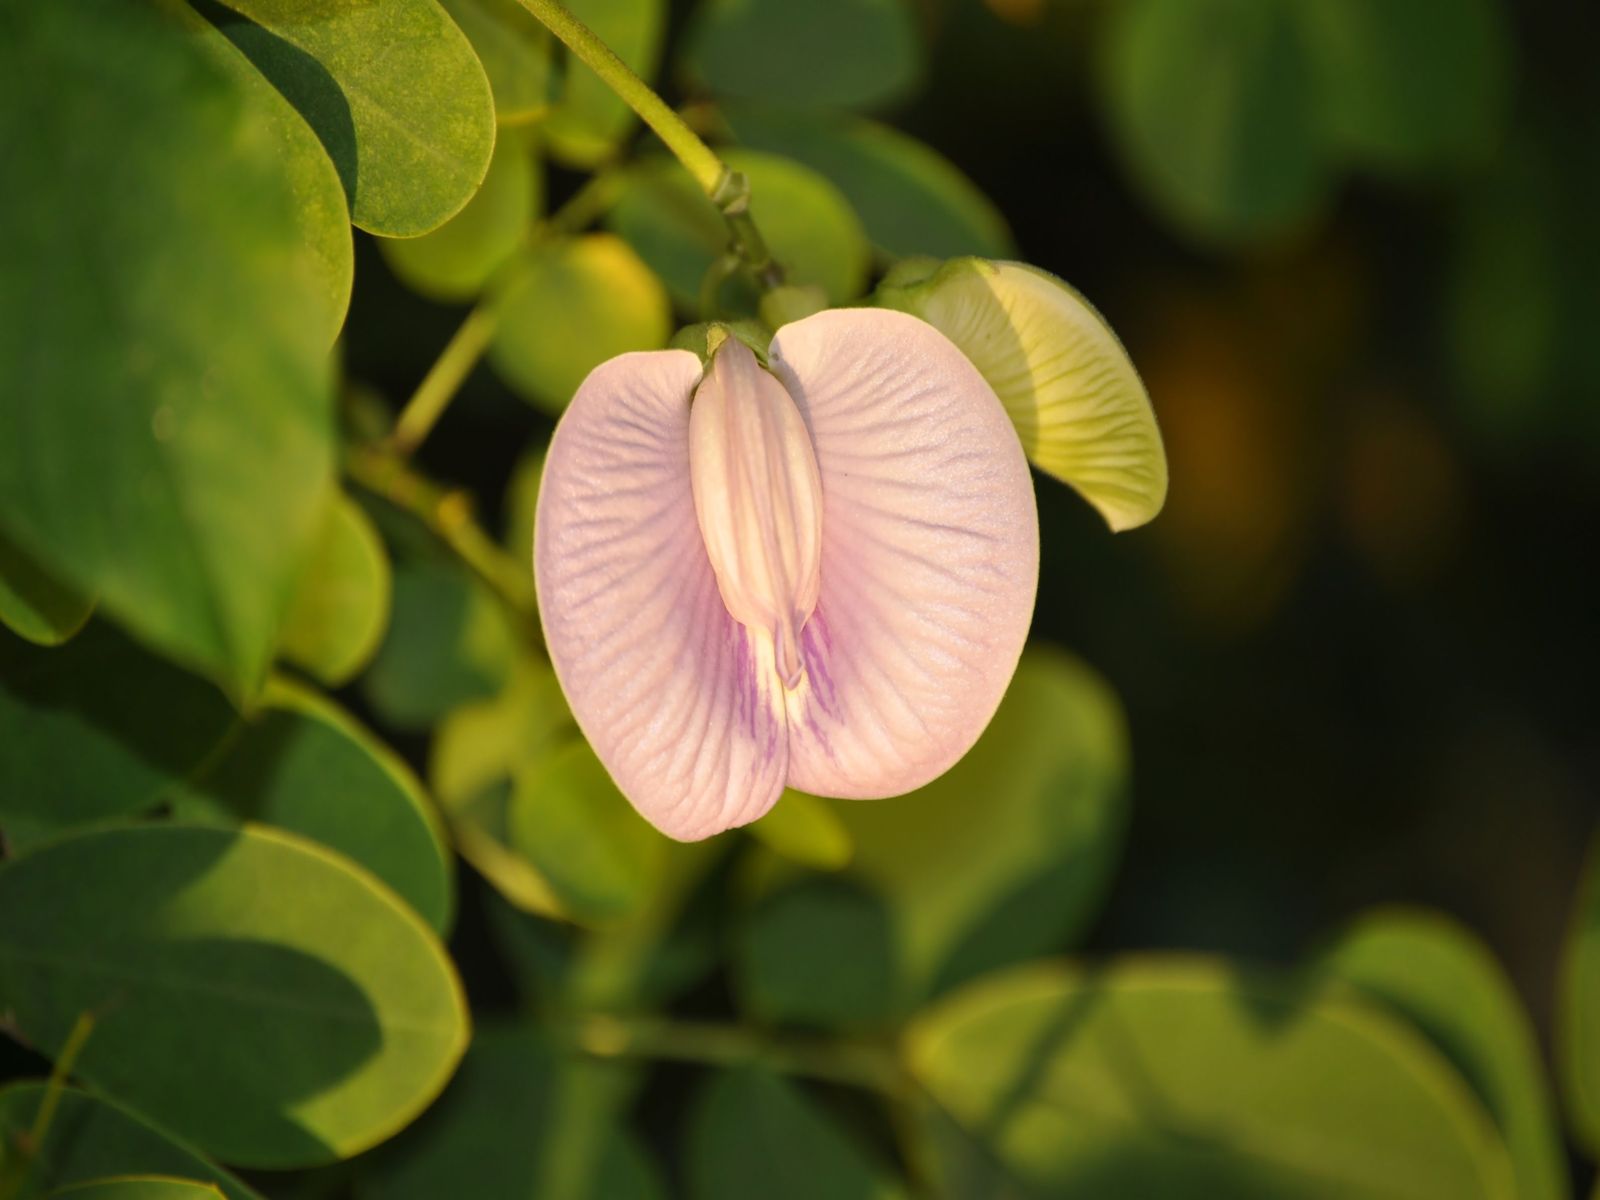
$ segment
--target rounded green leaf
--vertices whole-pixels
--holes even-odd
[[[514,0],[440,0],[471,43],[490,82],[497,122],[503,127],[528,125],[547,113],[553,101],[552,46],[550,35],[531,13]]]
[[[835,304],[858,297],[865,283],[870,251],[860,221],[838,189],[807,166],[760,152],[733,150],[723,155],[730,168],[747,174],[751,190],[751,209],[774,257],[785,267],[790,283],[820,285]],[[677,303],[688,311],[698,311],[705,274],[725,252],[729,238],[726,223],[681,166],[671,159],[643,159],[630,171],[624,191],[608,215],[607,225],[626,239],[664,282]]]
[[[28,5],[10,10],[0,42],[0,142],[8,146],[7,172],[29,186],[0,188],[0,228],[25,231],[0,258],[0,393],[29,400],[0,405],[0,523],[14,543],[70,588],[89,595],[145,640],[244,692],[263,678],[298,565],[315,529],[333,469],[333,418],[327,366],[327,291],[307,256],[292,173],[285,170],[282,138],[259,104],[173,20],[120,0],[87,0],[75,5]]]
[[[495,113],[488,80],[468,40],[435,0],[386,0],[380,4],[344,4],[302,0],[222,0],[256,27],[232,23],[223,28],[262,72],[296,107],[320,137],[344,184],[354,224],[371,232],[393,237],[417,236],[438,227],[465,206],[485,176],[495,139]]]
[[[636,913],[652,896],[665,868],[668,842],[626,802],[587,743],[578,738],[549,752],[518,771],[510,803],[509,828],[511,845],[537,869],[575,920],[597,924],[615,922]]]
[[[705,0],[690,33],[686,59],[691,73],[717,96],[766,100],[799,107],[873,107],[904,96],[919,80],[922,70],[922,48],[911,4],[901,0]]]
[[[764,816],[747,827],[749,833],[774,852],[798,864],[826,871],[839,870],[848,864],[853,852],[852,840],[848,829],[828,801],[787,788],[776,805]]]
[[[97,1179],[117,1171],[165,1174],[214,1183],[229,1200],[261,1200],[257,1193],[226,1172],[205,1160],[196,1150],[151,1127],[144,1119],[103,1097],[95,1097],[69,1085],[58,1093],[57,1106],[42,1143],[35,1149],[27,1181],[14,1200],[32,1200],[54,1189]],[[44,1082],[23,1081],[0,1088],[0,1145],[14,1147],[17,1138],[31,1130],[49,1089]],[[0,1180],[8,1168],[0,1167]]]
[[[467,1016],[460,986],[443,948],[422,921],[381,883],[348,861],[290,834],[253,827],[231,830],[169,823],[94,830],[38,848],[0,868],[0,998],[21,1034],[44,1053],[56,1054],[80,1013],[96,1013],[96,1024],[75,1069],[79,1076],[225,1161],[264,1168],[310,1165],[357,1153],[404,1126],[439,1092],[466,1044]]]
[[[722,112],[739,142],[753,149],[782,155],[813,169],[835,184],[859,216],[873,248],[886,257],[981,255],[1002,258],[1016,254],[1007,223],[992,202],[955,165],[927,145],[887,125],[863,118],[734,106]]]
[[[693,1111],[688,1136],[688,1197],[692,1200],[747,1200],[752,1197],[834,1197],[855,1200],[901,1200],[909,1194],[896,1180],[803,1092],[778,1075],[762,1068],[747,1067],[716,1073]]]
[[[1562,966],[1559,1023],[1561,1065],[1573,1132],[1592,1154],[1600,1155],[1600,838],[1591,849],[1588,866],[1576,899]]]
[[[328,507],[308,562],[304,564],[281,636],[281,653],[327,686],[340,686],[354,677],[374,655],[388,623],[392,582],[389,560],[380,535],[361,507],[340,491]]]
[[[908,1068],[949,1119],[926,1119],[923,1133],[947,1177],[978,1150],[1023,1186],[1055,1196],[1289,1197],[1326,1200],[1509,1200],[1514,1194],[1509,1156],[1469,1089],[1420,1036],[1368,1006],[1206,960],[1150,957],[1097,969],[1037,966],[977,982],[917,1019],[905,1040]]]
[[[453,906],[453,860],[422,787],[405,763],[333,702],[284,679],[269,683],[260,706],[229,741],[222,756],[207,765],[172,802],[179,817],[230,823],[261,822],[307,837],[358,862],[391,887],[437,931],[448,929]]]
[[[1322,127],[1334,146],[1356,161],[1403,174],[1480,162],[1494,147],[1503,130],[1511,98],[1513,34],[1500,0],[1297,0],[1317,85]]]
[[[225,1195],[216,1185],[163,1176],[121,1176],[107,1178],[69,1186],[52,1193],[52,1200],[58,1196],[65,1200],[201,1200],[214,1199]]]
[[[1186,233],[1208,240],[1235,241],[1273,237],[1307,220],[1321,201],[1328,181],[1313,74],[1293,0],[1124,0],[1106,11],[1101,77],[1103,97],[1115,143],[1134,178],[1158,208]]]
[[[512,388],[529,401],[552,413],[560,413],[589,372],[605,360],[625,352],[662,348],[671,334],[671,306],[659,280],[624,241],[607,234],[593,234],[538,246],[514,269],[498,299],[499,319],[489,355],[495,368]]]
[[[588,68],[569,55],[555,105],[541,127],[543,141],[553,159],[573,168],[591,169],[608,160],[634,126],[634,111]],[[664,0],[566,0],[565,7],[641,78],[648,82],[655,76],[668,16]]]
[[[233,708],[214,686],[145,650],[107,622],[95,621],[64,647],[43,650],[0,631],[0,827],[14,850],[58,831],[152,808],[178,785],[218,746],[237,719]]]
[[[1161,437],[1147,392],[1124,348],[1101,315],[1067,284],[1044,271],[1021,264],[967,258],[950,261],[925,281],[897,288],[892,277],[876,296],[880,304],[915,314],[938,328],[961,349],[995,390],[1017,430],[1029,459],[1039,468],[1077,489],[1117,532],[1151,521],[1166,501],[1168,470]]]
[[[405,283],[420,294],[441,301],[461,301],[475,297],[529,236],[540,203],[538,167],[523,140],[513,135],[502,134],[481,187],[465,207],[441,227],[420,237],[407,239],[380,239],[378,244],[390,268]]]
[[[1486,946],[1466,929],[1436,914],[1395,910],[1375,912],[1356,921],[1313,964],[1317,972],[1348,982],[1421,1030],[1474,1088],[1502,1132],[1513,1159],[1521,1200],[1563,1200],[1570,1192],[1566,1166],[1534,1030],[1510,982]]]
[[[85,625],[94,607],[93,600],[84,598],[47,573],[0,532],[0,623],[22,638],[41,646],[57,646],[71,638]]]

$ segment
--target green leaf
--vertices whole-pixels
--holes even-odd
[[[1422,1038],[1368,1006],[1201,959],[1147,958],[1095,969],[1037,965],[977,982],[918,1018],[905,1040],[909,1070],[953,1121],[923,1126],[945,1168],[984,1153],[1032,1195],[1296,1198],[1300,1200],[1510,1200],[1513,1190],[1510,1157],[1470,1091]],[[976,1146],[948,1145],[951,1137],[965,1137]]]
[[[691,74],[718,96],[764,100],[800,107],[870,107],[901,99],[918,83],[923,70],[922,46],[910,4],[901,0],[747,0],[705,0],[690,33],[686,59]]]
[[[1297,0],[1318,89],[1321,124],[1333,146],[1356,162],[1402,174],[1481,163],[1499,141],[1510,108],[1513,36],[1500,0]]]
[[[147,641],[243,692],[255,687],[265,672],[296,569],[317,523],[333,466],[325,291],[301,243],[303,228],[278,132],[236,80],[150,6],[89,0],[79,5],[26,5],[9,11],[0,43],[0,134],[10,174],[29,185],[0,189],[0,228],[28,231],[0,260],[0,392],[30,400],[0,406],[0,523],[15,544],[71,589],[98,596],[104,609]]]
[[[848,864],[853,853],[851,834],[831,805],[816,797],[787,788],[776,805],[764,816],[747,827],[748,832],[768,848],[798,864],[825,871],[839,870]]]
[[[556,104],[540,129],[551,158],[576,169],[591,169],[610,158],[634,125],[634,112],[594,72],[569,56]],[[655,77],[665,31],[667,14],[665,0],[566,0],[565,7],[596,35],[617,56],[647,83]]]
[[[460,1193],[463,1181],[470,1180],[473,1200],[605,1200],[612,1198],[651,1200],[664,1194],[657,1172],[644,1150],[622,1125],[619,1101],[633,1090],[633,1072],[615,1064],[560,1054],[535,1027],[501,1026],[479,1029],[455,1079],[438,1104],[379,1158],[361,1194],[384,1200],[431,1200]]]
[[[79,1013],[94,1012],[98,1020],[75,1069],[80,1077],[226,1161],[263,1168],[311,1165],[360,1152],[405,1125],[438,1093],[466,1045],[468,1016],[454,970],[432,931],[374,877],[308,841],[263,827],[228,830],[167,823],[95,830],[36,849],[0,868],[0,999],[23,1037],[46,1054],[56,1054]]]
[[[811,169],[783,158],[752,151],[730,150],[723,157],[731,169],[746,173],[751,185],[751,209],[774,257],[785,267],[790,283],[820,285],[835,304],[858,297],[865,283],[870,252],[859,220],[837,188]],[[703,278],[726,249],[729,235],[724,221],[687,173],[673,159],[644,158],[628,173],[625,189],[607,217],[607,225],[626,239],[665,283],[679,306],[698,312]]]
[[[488,355],[496,370],[518,394],[551,414],[560,414],[592,368],[622,352],[661,349],[671,334],[671,308],[661,282],[624,241],[607,234],[592,234],[536,246],[511,272],[497,300],[500,316]]]
[[[753,149],[785,156],[816,171],[834,183],[859,215],[872,247],[887,257],[980,255],[1001,258],[1015,256],[1015,247],[1002,214],[968,177],[931,147],[889,126],[865,118],[731,106],[723,112],[737,141]]]
[[[353,222],[367,231],[393,237],[417,236],[440,226],[466,204],[485,177],[495,139],[494,105],[486,75],[469,42],[435,0],[386,0],[381,4],[348,4],[325,0],[221,0],[259,28],[231,22],[223,28],[268,79],[296,106],[321,139],[343,180]]]
[[[792,1200],[827,1197],[837,1200],[900,1200],[909,1193],[794,1085],[763,1068],[745,1067],[716,1074],[693,1111],[688,1134],[688,1195],[691,1200],[745,1200],[750,1197]]]
[[[180,784],[223,739],[237,718],[233,709],[217,688],[143,649],[105,621],[95,621],[64,647],[43,650],[0,632],[0,825],[14,850],[58,831],[149,809]]]
[[[514,0],[441,0],[445,8],[470,41],[489,79],[498,123],[503,127],[528,125],[549,112],[553,98],[551,36],[531,13]]]
[[[1600,837],[1591,848],[1588,865],[1577,896],[1564,954],[1560,986],[1558,1038],[1562,1071],[1572,1128],[1577,1139],[1592,1154],[1600,1156]]]
[[[380,535],[363,509],[340,491],[325,512],[320,533],[302,570],[280,638],[283,656],[328,686],[340,686],[358,674],[376,652],[388,622],[392,584],[390,563]]]
[[[65,1200],[204,1200],[224,1195],[215,1185],[162,1176],[119,1176],[73,1185],[53,1193],[51,1197],[61,1197]]]
[[[389,266],[402,281],[422,295],[441,301],[462,301],[474,298],[527,239],[540,206],[541,178],[531,152],[520,137],[502,133],[485,180],[466,207],[438,229],[419,238],[381,239],[378,244]]]
[[[1127,0],[1106,10],[1100,87],[1115,142],[1131,174],[1157,208],[1184,232],[1205,241],[1241,242],[1278,236],[1308,221],[1325,195],[1328,181],[1313,72],[1292,0]]]
[[[402,760],[331,701],[286,680],[270,682],[259,708],[229,743],[225,752],[172,800],[180,818],[237,824],[258,821],[309,838],[359,863],[385,882],[438,932],[448,929],[453,905],[453,860],[422,787]]]
[[[1348,982],[1421,1030],[1474,1088],[1500,1128],[1513,1158],[1520,1200],[1561,1200],[1571,1194],[1566,1165],[1534,1030],[1512,986],[1488,949],[1470,932],[1441,916],[1393,909],[1370,914],[1358,920],[1312,963],[1314,971]]]
[[[366,699],[388,724],[404,729],[424,729],[461,703],[493,695],[507,682],[516,655],[516,637],[503,606],[489,590],[458,566],[440,560],[399,561],[395,567],[392,615],[386,637],[362,682]]]
[[[617,788],[587,743],[578,738],[554,749],[518,770],[508,812],[511,845],[548,881],[566,911],[579,921],[596,924],[612,923],[638,912],[654,893],[664,870],[668,841],[635,812]]]
[[[950,261],[930,276],[900,287],[893,272],[876,295],[878,303],[912,313],[934,325],[961,349],[995,390],[1017,430],[1029,459],[1045,472],[1077,489],[1101,514],[1115,532],[1153,520],[1164,505],[1169,480],[1165,453],[1149,396],[1126,351],[1102,316],[1070,286],[1044,271],[1023,264],[968,258]],[[926,273],[923,263],[907,263],[905,275]]]
[[[509,552],[522,562],[532,562],[534,520],[545,457],[545,444],[541,443],[522,456],[514,467],[503,498],[504,545]]]
[[[82,629],[94,609],[94,600],[84,598],[47,573],[0,532],[0,623],[22,638],[41,646],[57,646],[69,639]]]
[[[25,1186],[14,1200],[32,1200],[52,1189],[96,1179],[117,1171],[163,1173],[215,1183],[230,1200],[260,1200],[258,1194],[220,1168],[206,1161],[197,1151],[149,1125],[145,1120],[106,1098],[93,1096],[68,1086],[59,1093],[59,1103],[46,1135],[35,1153]],[[45,1083],[26,1081],[0,1088],[0,1145],[10,1148],[31,1129],[48,1089]]]

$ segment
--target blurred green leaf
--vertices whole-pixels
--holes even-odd
[[[453,910],[453,858],[427,798],[404,761],[331,701],[284,679],[269,683],[261,706],[229,743],[221,757],[206,767],[172,802],[180,819],[233,823],[262,822],[307,837],[359,863],[385,882],[437,931],[447,931]]]
[[[901,0],[706,0],[699,5],[685,55],[689,71],[716,95],[769,101],[804,107],[869,107],[904,97],[920,80],[923,69],[921,40],[910,5]]]
[[[495,138],[494,106],[487,77],[469,42],[435,0],[387,0],[382,4],[342,4],[319,0],[221,0],[257,26],[231,21],[222,28],[268,79],[294,104],[322,140],[344,183],[354,224],[371,232],[398,238],[423,234],[444,223],[467,203],[486,174]]]
[[[0,189],[0,228],[26,231],[0,259],[0,391],[29,401],[0,405],[0,523],[17,546],[74,591],[98,595],[104,609],[148,641],[243,692],[255,687],[265,671],[298,564],[313,533],[333,469],[331,397],[327,383],[327,291],[302,243],[305,230],[279,132],[246,91],[173,23],[143,5],[87,0],[83,4],[24,6],[11,12],[0,48],[0,134],[10,174],[30,184]]]
[[[219,1197],[224,1194],[214,1185],[169,1177],[151,1176],[120,1176],[91,1181],[70,1186],[53,1193],[53,1197],[62,1197],[68,1200],[204,1200],[208,1197]]]
[[[519,458],[506,487],[503,503],[504,544],[507,550],[521,562],[531,563],[535,512],[545,458],[545,447],[542,443]]]
[[[1600,837],[1591,846],[1588,864],[1576,898],[1562,966],[1558,1034],[1560,1060],[1573,1133],[1591,1154],[1600,1155]]]
[[[497,122],[503,127],[527,125],[549,112],[553,97],[551,36],[531,13],[514,0],[440,0],[471,43],[490,82]]]
[[[474,298],[527,239],[541,203],[542,184],[539,169],[526,143],[514,134],[500,135],[488,173],[467,206],[439,228],[418,238],[380,240],[378,244],[389,266],[404,283],[422,295],[441,301],[462,301]]]
[[[301,572],[280,637],[283,656],[328,686],[340,686],[354,677],[375,654],[388,622],[393,577],[383,541],[365,511],[342,492],[337,492],[325,512],[320,533]]]
[[[1185,232],[1205,240],[1242,241],[1273,237],[1306,221],[1324,197],[1328,181],[1312,67],[1293,0],[1126,0],[1106,10],[1100,77],[1102,94],[1115,142],[1132,175],[1159,209]]]
[[[790,283],[820,285],[835,303],[858,297],[865,283],[870,252],[860,222],[839,190],[814,171],[795,162],[755,151],[730,150],[723,157],[731,169],[746,173],[751,185],[751,209],[774,256],[786,269]],[[607,225],[626,239],[666,284],[675,301],[687,311],[698,311],[704,275],[727,248],[729,237],[724,220],[685,171],[673,159],[646,157],[629,170],[625,189],[607,217]]]
[[[1004,218],[990,200],[955,165],[927,145],[887,125],[869,119],[733,105],[722,111],[737,141],[753,149],[784,156],[813,169],[836,185],[857,213],[875,250],[888,257],[977,255],[1000,258],[1015,257],[1016,250]]]
[[[1402,174],[1480,162],[1494,149],[1508,114],[1510,99],[1512,32],[1499,0],[1297,0],[1317,86],[1321,123],[1332,145],[1358,162]]]
[[[458,1194],[469,1180],[473,1200],[651,1200],[664,1194],[654,1163],[620,1121],[620,1107],[634,1087],[632,1069],[560,1053],[540,1031],[530,1026],[493,1026],[478,1030],[458,1074],[438,1104],[381,1155],[359,1189],[361,1195],[383,1200],[430,1200]]]
[[[918,1018],[905,1041],[910,1071],[954,1121],[924,1123],[923,1132],[948,1184],[950,1167],[983,1152],[1028,1195],[1295,1198],[1335,1200],[1508,1200],[1514,1194],[1509,1155],[1467,1087],[1421,1037],[1364,1005],[1240,972],[1220,962],[1148,957],[1100,970],[1040,964],[979,981]]]
[[[403,729],[425,729],[452,709],[465,702],[494,695],[508,680],[516,654],[516,637],[503,606],[487,588],[457,565],[427,558],[395,564],[392,616],[386,636],[362,682],[366,699],[387,723]]]
[[[847,865],[853,853],[853,844],[849,831],[831,805],[817,797],[786,789],[775,806],[763,817],[745,828],[750,834],[774,852],[798,864],[826,871],[838,870]]]
[[[611,157],[634,125],[633,110],[589,69],[568,56],[556,103],[541,130],[551,157],[569,167],[592,169]],[[656,74],[667,17],[665,0],[565,0],[565,6],[643,80],[650,82]]]
[[[116,1171],[166,1173],[214,1182],[230,1200],[260,1200],[259,1195],[226,1172],[202,1158],[198,1152],[148,1125],[143,1119],[106,1098],[92,1096],[69,1085],[59,1093],[59,1105],[41,1146],[36,1148],[32,1169],[15,1200],[33,1200],[53,1189],[96,1179]],[[43,1082],[23,1081],[0,1088],[0,1146],[15,1147],[17,1137],[30,1131],[48,1088]]]
[[[827,1028],[860,1028],[887,1024],[895,1010],[898,963],[888,912],[881,899],[846,878],[807,877],[782,887],[757,901],[740,926],[734,960],[735,984],[742,1008],[762,1022],[803,1024]]]
[[[518,394],[548,412],[559,415],[592,368],[623,352],[663,348],[671,332],[671,306],[659,280],[624,241],[607,234],[592,234],[536,246],[511,271],[498,298],[499,318],[489,356],[497,371]]]
[[[577,739],[550,750],[518,769],[508,811],[511,844],[548,881],[566,911],[581,922],[601,924],[618,921],[635,913],[650,899],[661,879],[668,841],[637,814],[617,788],[586,742]]]
[[[56,646],[68,640],[83,628],[94,608],[93,600],[83,598],[47,573],[0,532],[0,624],[26,640],[41,646]]]
[[[376,878],[306,840],[258,827],[228,830],[166,823],[94,830],[35,850],[0,868],[0,1000],[28,1042],[53,1056],[81,1012],[98,1017],[74,1073],[226,1161],[255,1166],[310,1165],[355,1153],[388,1136],[412,1119],[441,1089],[468,1040],[465,1004],[452,965],[432,932]]]
[[[181,783],[223,739],[237,718],[233,708],[213,685],[144,650],[107,622],[96,620],[64,647],[43,650],[0,631],[0,825],[14,850],[58,831],[148,809]]]
[[[1359,919],[1313,962],[1313,970],[1350,983],[1420,1029],[1473,1087],[1502,1131],[1514,1162],[1520,1200],[1561,1200],[1571,1192],[1552,1103],[1534,1031],[1511,984],[1486,946],[1467,930],[1436,914],[1383,909]]]
[[[765,1069],[749,1067],[717,1072],[691,1113],[687,1150],[688,1197],[692,1200],[746,1200],[751,1197],[792,1200],[827,1197],[831,1200],[901,1200],[909,1193],[794,1085]]]

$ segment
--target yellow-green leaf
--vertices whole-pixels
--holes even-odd
[[[336,493],[324,516],[322,528],[298,582],[281,637],[282,655],[330,687],[340,686],[358,674],[376,652],[388,623],[393,575],[382,539],[363,509],[343,493]]]
[[[853,843],[849,830],[829,803],[814,796],[786,789],[776,805],[764,816],[746,828],[749,833],[773,851],[801,865],[824,871],[837,871],[849,863],[853,850]]]
[[[1576,899],[1562,967],[1558,1034],[1562,1070],[1573,1132],[1592,1154],[1600,1155],[1600,837],[1592,845],[1587,868]]]
[[[589,69],[568,55],[555,105],[541,128],[551,157],[569,167],[592,169],[607,159],[633,127],[635,119],[632,109]],[[664,0],[566,0],[565,7],[641,78],[648,82],[655,76],[668,14]]]
[[[547,114],[553,101],[552,42],[548,32],[529,11],[514,0],[440,0],[471,43],[490,81],[498,124],[502,126],[524,126]]]
[[[72,1185],[51,1194],[51,1200],[139,1200],[215,1200],[225,1195],[216,1185],[163,1176],[116,1176]]]
[[[48,573],[0,532],[0,623],[24,639],[42,646],[59,646],[83,628],[94,608],[94,600],[84,598]]]

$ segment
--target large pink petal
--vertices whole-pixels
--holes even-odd
[[[811,430],[824,493],[819,603],[802,635],[807,679],[788,697],[789,783],[804,791],[852,799],[908,792],[942,773],[967,751],[991,718],[1013,674],[1029,628],[1038,575],[1038,527],[1032,482],[1019,440],[995,393],[960,351],[932,326],[898,312],[861,309],[827,311],[782,328],[772,343],[770,359]]]
[[[698,357],[683,350],[625,354],[598,367],[581,386],[556,430],[545,465],[536,518],[535,571],[546,644],[573,713],[602,762],[639,812],[669,836],[691,841],[752,820],[772,806],[783,787],[787,760],[783,704],[770,653],[729,616],[719,593],[697,522],[689,474],[688,422],[691,394],[702,370]]]

